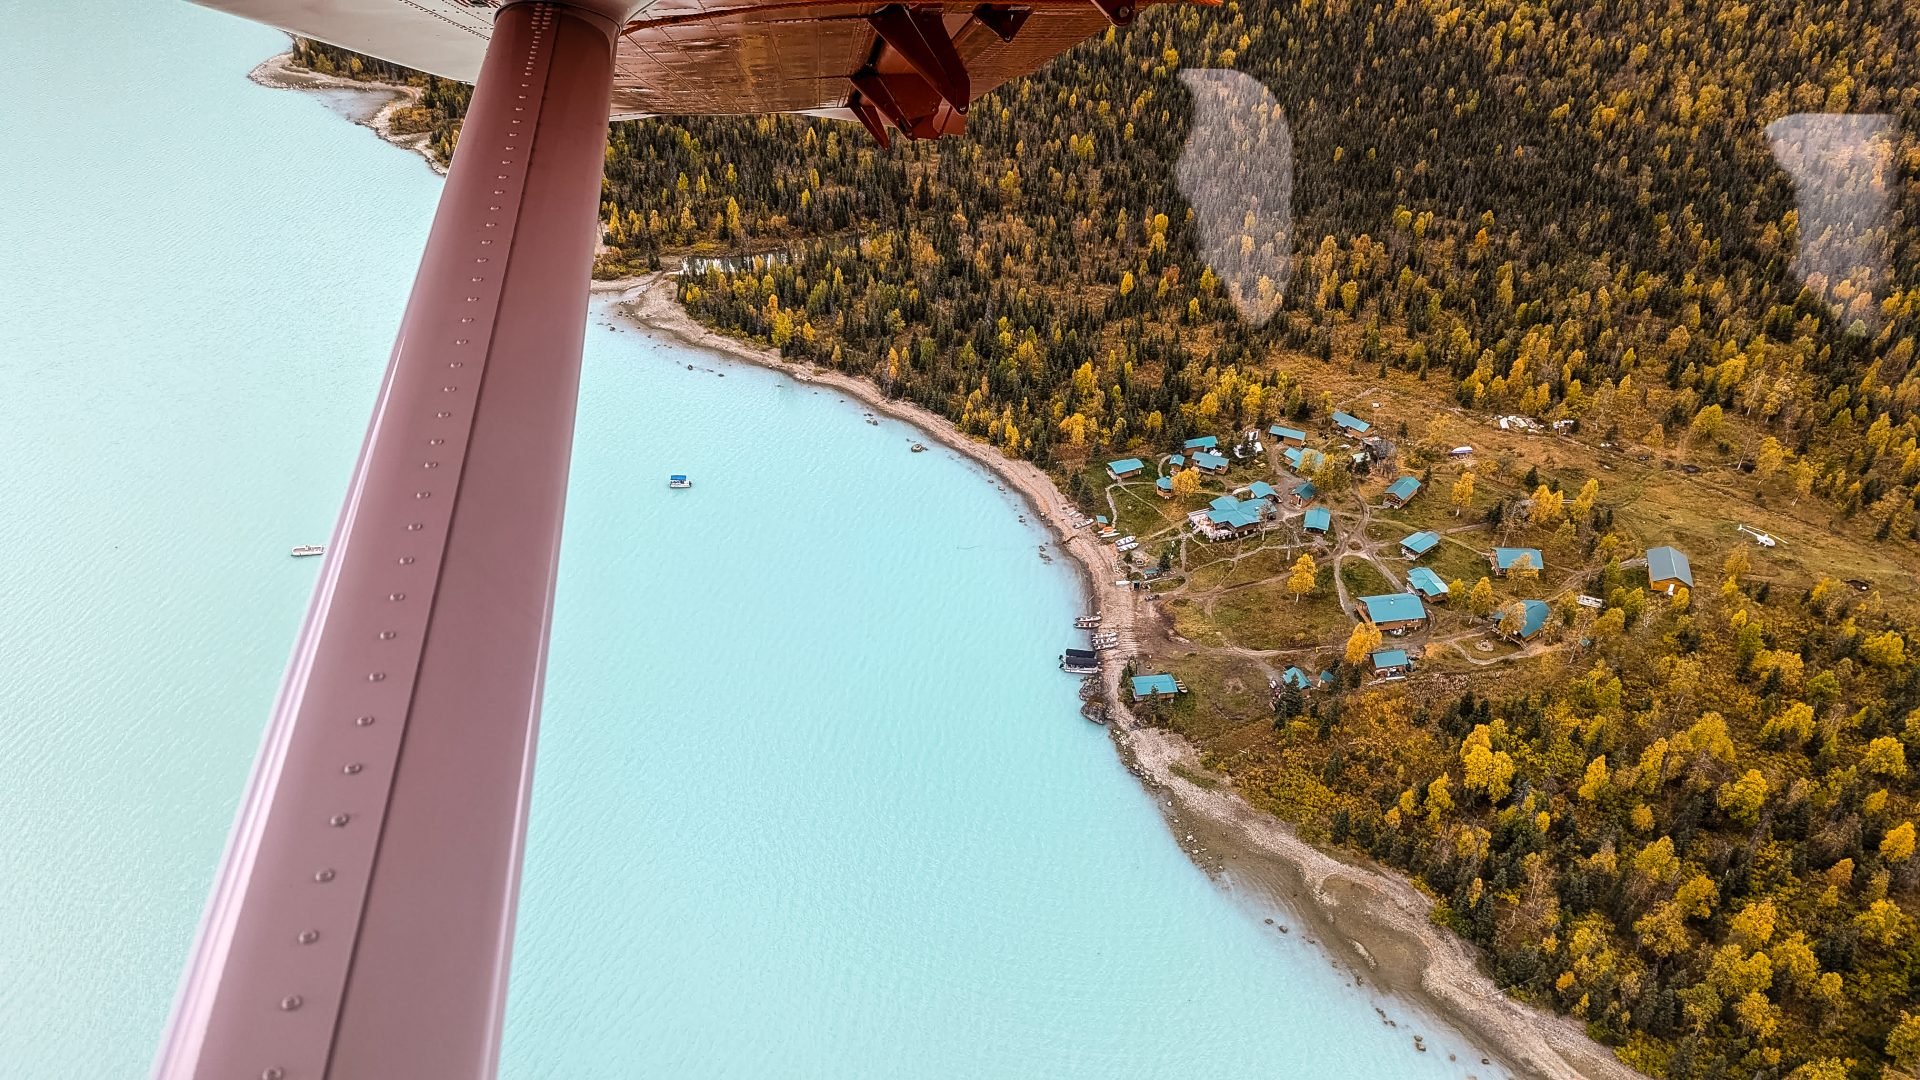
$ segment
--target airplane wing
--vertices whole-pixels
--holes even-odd
[[[652,0],[619,17],[611,108],[613,120],[651,116],[804,113],[862,122],[884,143],[887,124],[914,139],[959,133],[970,102],[1107,27],[1132,23],[1136,0],[1028,0],[1022,3],[903,4],[818,0]],[[212,7],[442,77],[471,82],[477,77],[499,5],[493,0],[200,0]],[[625,8],[627,4],[600,2],[576,6]]]

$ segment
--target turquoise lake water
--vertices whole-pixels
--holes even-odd
[[[1488,1070],[1457,1036],[1357,987],[1313,947],[1261,924],[1263,912],[1197,871],[1052,664],[1080,604],[1067,565],[1037,557],[1047,538],[984,475],[945,452],[909,454],[910,428],[862,423],[859,407],[828,394],[617,329],[596,308],[589,343],[504,1058],[507,1077],[864,1078],[1457,1077]],[[287,547],[327,539],[440,186],[422,162],[342,120],[321,97],[252,86],[244,72],[285,45],[276,33],[189,6],[127,3],[20,7],[0,46],[0,576],[0,1077],[139,1077],[146,1069],[316,570]],[[667,492],[666,472],[692,473],[693,492]]]

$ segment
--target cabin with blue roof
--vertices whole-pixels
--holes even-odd
[[[1241,500],[1231,495],[1222,495],[1212,500],[1206,509],[1188,514],[1189,523],[1196,533],[1209,540],[1215,541],[1234,538],[1257,530],[1276,510],[1273,503],[1264,499]]]
[[[1403,678],[1411,669],[1412,663],[1408,653],[1403,649],[1391,649],[1373,652],[1370,657],[1375,676],[1387,678]]]
[[[1304,519],[1303,526],[1306,531],[1325,535],[1330,532],[1331,519],[1329,510],[1324,507],[1312,507],[1306,513]]]
[[[1180,691],[1179,685],[1172,674],[1161,674],[1135,675],[1131,681],[1132,690],[1135,698],[1141,700],[1163,697],[1175,697]]]
[[[1434,549],[1440,542],[1441,538],[1437,532],[1426,530],[1409,535],[1400,542],[1404,557],[1410,560],[1418,559]]]
[[[1365,435],[1373,426],[1368,422],[1343,411],[1335,411],[1332,415],[1332,422],[1343,432],[1355,435]]]
[[[1207,451],[1215,451],[1218,447],[1218,440],[1216,436],[1209,435],[1189,439],[1184,442],[1183,449],[1188,452]]]
[[[1290,666],[1281,674],[1281,682],[1298,690],[1305,691],[1313,688],[1313,683],[1311,677],[1297,666]]]
[[[1172,498],[1174,494],[1172,479],[1168,476],[1157,477],[1155,484],[1156,494],[1163,498]]]
[[[1117,481],[1136,475],[1144,470],[1145,466],[1139,458],[1126,458],[1108,462],[1106,467],[1110,476]]]
[[[1522,560],[1526,560],[1525,565],[1536,571],[1545,570],[1543,556],[1538,548],[1522,548],[1496,547],[1490,558],[1491,565],[1497,576],[1505,576],[1511,571],[1522,564]]]
[[[1650,584],[1653,589],[1671,596],[1677,588],[1691,589],[1694,583],[1688,557],[1677,549],[1670,546],[1661,546],[1648,549],[1646,555]]]
[[[1536,636],[1546,627],[1551,611],[1550,605],[1546,601],[1530,599],[1521,602],[1522,615],[1520,625],[1517,631],[1511,635],[1514,639],[1522,641],[1530,640]]]
[[[1306,432],[1300,429],[1280,424],[1274,424],[1268,430],[1268,434],[1283,444],[1298,445],[1304,443],[1306,436]]]
[[[1192,455],[1192,466],[1207,472],[1216,474],[1226,472],[1229,464],[1225,457],[1216,453],[1202,451]]]
[[[1248,488],[1250,496],[1257,499],[1264,499],[1277,505],[1280,497],[1278,491],[1269,483],[1265,481],[1254,481]]]
[[[1450,587],[1437,573],[1426,567],[1415,567],[1408,571],[1407,579],[1409,587],[1427,601],[1444,602],[1450,594]]]
[[[1363,597],[1359,600],[1361,616],[1384,632],[1398,634],[1423,627],[1427,620],[1427,614],[1420,597],[1410,592]]]
[[[1298,474],[1308,474],[1320,468],[1325,460],[1325,455],[1321,451],[1300,447],[1288,447],[1283,453],[1283,457],[1291,468]]]
[[[1313,501],[1318,495],[1317,489],[1311,481],[1300,484],[1292,490],[1292,497],[1296,505],[1303,506]]]
[[[1386,488],[1385,501],[1392,507],[1403,507],[1421,490],[1421,483],[1418,478],[1410,475],[1402,475]]]

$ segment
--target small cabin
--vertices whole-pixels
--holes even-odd
[[[1546,627],[1552,609],[1545,601],[1530,599],[1521,601],[1521,621],[1517,631],[1509,635],[1513,640],[1522,641],[1532,640]],[[1502,613],[1496,613],[1496,618],[1504,622],[1504,608]]]
[[[1189,439],[1184,442],[1183,451],[1190,453],[1198,453],[1202,452],[1217,453],[1220,442],[1216,436],[1209,435]]]
[[[1337,429],[1344,433],[1356,436],[1364,435],[1372,429],[1372,425],[1368,422],[1343,411],[1335,411],[1332,415],[1332,420]]]
[[[1407,579],[1409,588],[1426,600],[1432,602],[1443,602],[1450,596],[1450,587],[1437,573],[1426,567],[1415,567],[1408,571]]]
[[[1228,470],[1229,462],[1224,456],[1210,452],[1198,452],[1192,455],[1192,466],[1207,472],[1217,474],[1224,473]]]
[[[1161,476],[1156,479],[1155,486],[1156,494],[1163,498],[1169,499],[1175,496],[1171,476]]]
[[[1647,549],[1646,557],[1651,588],[1671,596],[1679,588],[1691,589],[1694,585],[1688,557],[1677,549],[1670,546],[1662,546]]]
[[[1137,458],[1127,458],[1108,462],[1106,468],[1111,478],[1117,481],[1123,480],[1139,475],[1145,468],[1144,462]]]
[[[1269,483],[1265,481],[1254,481],[1248,488],[1249,498],[1265,500],[1270,503],[1277,506],[1280,500],[1279,492]]]
[[[1408,653],[1403,649],[1379,650],[1371,654],[1373,672],[1376,677],[1389,678],[1403,678],[1411,671],[1412,663]]]
[[[1300,691],[1307,691],[1314,687],[1312,677],[1296,666],[1291,666],[1286,669],[1280,677],[1282,684]]]
[[[1303,430],[1279,424],[1274,424],[1268,430],[1268,434],[1283,445],[1299,446],[1306,441],[1306,432]]]
[[[1438,532],[1427,530],[1412,534],[1402,539],[1400,544],[1404,557],[1409,560],[1416,560],[1432,551],[1441,542]]]
[[[1303,526],[1306,531],[1324,535],[1330,532],[1331,519],[1329,510],[1324,507],[1314,507],[1307,511],[1304,518]]]
[[[1291,496],[1297,506],[1304,506],[1313,501],[1318,495],[1317,489],[1313,483],[1306,481],[1293,489]]]
[[[1421,483],[1418,478],[1410,475],[1402,475],[1389,485],[1384,494],[1385,501],[1389,506],[1397,508],[1405,506],[1421,489]]]
[[[1135,675],[1130,682],[1135,699],[1142,700],[1164,697],[1170,698],[1176,696],[1180,691],[1179,684],[1171,674]]]
[[[1427,614],[1421,599],[1412,592],[1363,597],[1359,600],[1361,616],[1385,633],[1401,634],[1424,627],[1427,621]]]
[[[1308,474],[1320,468],[1325,460],[1325,455],[1317,450],[1300,447],[1288,447],[1282,454],[1291,469],[1302,475]]]
[[[1490,564],[1496,575],[1504,577],[1516,568],[1527,567],[1537,571],[1545,570],[1543,556],[1538,548],[1522,548],[1496,547],[1489,559]]]

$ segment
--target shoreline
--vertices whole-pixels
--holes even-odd
[[[383,95],[387,100],[372,112],[350,117],[355,124],[367,128],[389,144],[419,154],[434,172],[443,176],[449,171],[432,155],[429,133],[397,134],[392,127],[392,115],[398,108],[416,106],[422,98],[422,91],[415,86],[377,81],[361,81],[312,71],[291,65],[292,54],[290,50],[268,58],[249,72],[247,79],[263,87],[317,92],[326,91],[344,91],[370,95]]]
[[[1120,671],[1143,630],[1162,633],[1157,616],[1133,589],[1113,586],[1124,575],[1114,550],[1069,523],[1078,512],[1045,472],[1028,461],[1010,459],[958,431],[949,420],[912,403],[895,400],[867,379],[780,358],[775,351],[717,334],[695,321],[674,299],[667,272],[593,283],[596,295],[616,294],[615,312],[640,329],[733,360],[775,370],[799,382],[831,388],[873,411],[901,420],[986,470],[1003,489],[1019,495],[1071,559],[1087,599],[1104,616],[1102,629],[1118,631],[1124,648],[1103,655],[1100,674],[1110,708],[1109,734],[1125,765],[1154,796],[1182,848],[1210,875],[1227,875],[1235,885],[1301,918],[1307,938],[1356,979],[1411,1003],[1451,1025],[1493,1057],[1482,1064],[1548,1080],[1644,1080],[1569,1019],[1509,998],[1479,969],[1473,948],[1429,919],[1432,903],[1405,878],[1325,852],[1300,838],[1289,823],[1254,808],[1228,788],[1202,787],[1181,774],[1206,776],[1192,747],[1172,731],[1140,725],[1120,696]]]

